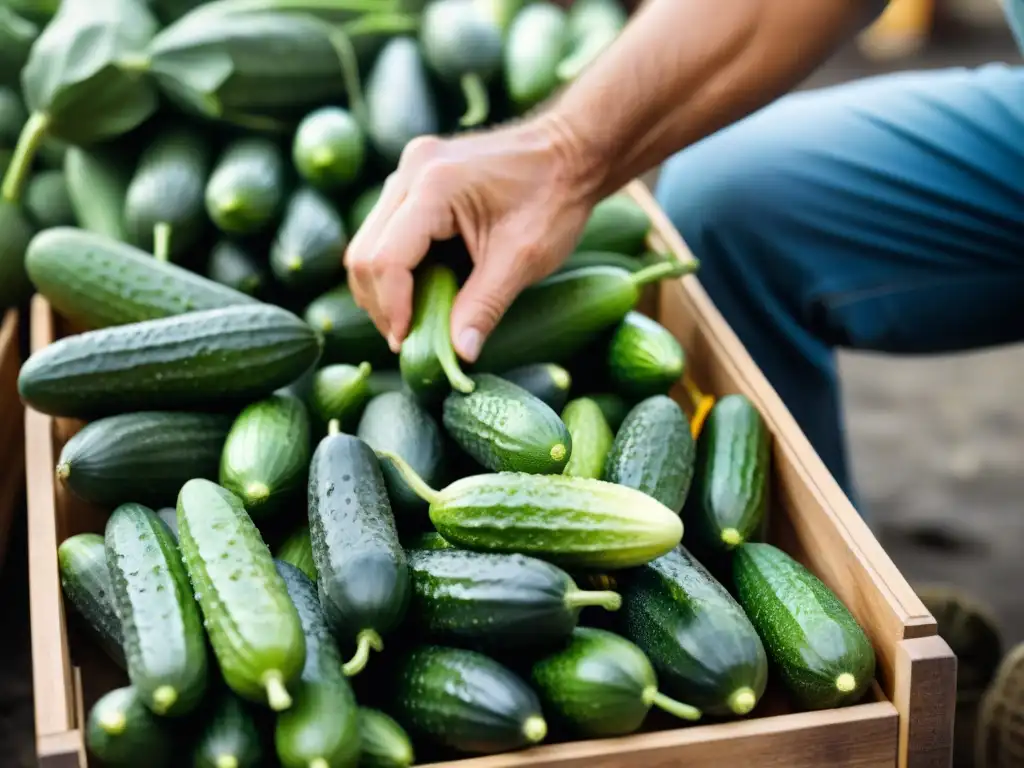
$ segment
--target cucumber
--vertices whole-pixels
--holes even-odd
[[[342,259],[348,240],[341,217],[320,193],[309,187],[300,187],[289,199],[280,225],[270,251],[270,264],[276,279],[284,285],[295,289],[308,290],[336,281],[343,273]]]
[[[658,395],[665,395],[682,376],[685,366],[685,357],[683,349],[672,333],[655,321],[637,312],[629,312],[613,333],[608,350],[608,367],[610,380],[615,389],[629,397],[637,399]]]
[[[702,544],[715,550],[732,549],[758,533],[765,517],[769,500],[770,445],[767,428],[756,407],[744,395],[734,394],[720,398],[713,406],[698,441],[693,513],[688,515]]]
[[[471,395],[452,392],[444,402],[443,421],[448,433],[466,453],[485,467],[495,472],[508,471],[538,474],[556,474],[562,471],[571,455],[572,445],[570,434],[556,412],[518,385],[489,374],[478,374],[472,378],[476,385]]]
[[[356,198],[349,209],[348,218],[349,231],[354,235],[360,228],[378,201],[383,190],[383,185],[378,184],[368,188],[361,193]]]
[[[358,366],[343,364],[329,365],[317,371],[314,377],[310,399],[311,411],[325,424],[334,419],[338,420],[343,428],[349,429],[356,425],[362,411],[370,396],[367,381],[372,369],[370,365],[364,362]]]
[[[403,150],[410,141],[420,136],[436,134],[441,129],[437,107],[423,59],[416,41],[409,37],[396,37],[385,44],[368,75],[365,90],[367,117],[367,132],[371,145],[388,164],[396,165]]]
[[[623,610],[619,613],[623,635],[638,645],[647,655],[657,672],[662,689],[671,695],[683,697],[706,714],[716,716],[745,715],[752,711],[764,693],[768,675],[767,658],[761,640],[747,616],[729,593],[684,547],[680,547],[637,570],[623,586]]]
[[[505,88],[517,112],[523,113],[549,97],[560,85],[557,73],[557,68],[566,48],[568,31],[568,18],[564,10],[555,4],[543,0],[529,4],[516,14],[507,32],[504,55]]]
[[[373,365],[381,364],[394,358],[385,339],[381,335],[365,310],[356,304],[352,293],[345,284],[323,294],[308,305],[304,314],[306,322],[323,334],[325,341],[324,362],[357,364],[366,361]]]
[[[24,212],[17,204],[0,200],[0,311],[17,306],[30,298],[32,291],[32,286],[26,273],[25,264],[25,253],[34,234],[34,229]]]
[[[569,11],[568,29],[570,50],[558,65],[557,74],[562,83],[573,80],[607,48],[618,36],[627,23],[627,16],[618,0],[576,0]]]
[[[24,206],[27,216],[37,229],[46,229],[56,227],[75,225],[75,214],[69,197],[67,185],[63,171],[57,170],[46,170],[38,172],[31,177],[25,190]]]
[[[582,607],[593,606],[616,612],[621,605],[621,598],[616,592],[580,590],[570,576],[559,568],[536,558],[519,555],[496,555],[448,549],[414,551],[408,556],[413,590],[409,615],[420,630],[416,636],[435,643],[457,646],[469,645],[480,650],[517,650],[555,647],[569,637],[577,624]]]
[[[485,344],[476,365],[478,371],[504,370],[536,362],[563,363],[625,317],[638,304],[643,286],[667,278],[674,278],[695,270],[696,262],[684,264],[665,262],[633,273],[613,267],[594,267],[554,275],[525,290],[514,302]]]
[[[94,638],[109,657],[122,669],[127,668],[124,656],[121,623],[114,604],[110,573],[107,565],[104,539],[102,535],[94,533],[81,533],[65,539],[58,548],[58,568],[63,595],[77,613],[85,620]]]
[[[438,491],[429,487],[396,455],[381,451],[380,456],[392,461],[412,488],[430,503],[430,518],[436,530],[455,547],[477,551],[530,555],[569,568],[609,570],[639,566],[660,556],[680,544],[683,526],[678,516],[657,501],[631,488],[585,478],[507,472],[469,476]]]
[[[336,433],[337,424],[333,421],[329,433],[318,445],[310,466],[308,493],[308,513],[314,560],[319,578],[320,600],[333,633],[344,643],[355,645],[355,655],[343,666],[346,675],[355,675],[366,666],[371,648],[380,652],[385,635],[398,628],[406,613],[409,594],[409,577],[405,554],[399,541],[381,469],[372,449],[357,437]]]
[[[277,216],[283,204],[285,192],[285,163],[280,147],[270,139],[254,136],[236,140],[227,147],[216,163],[205,187],[204,196],[206,211],[217,228],[227,234],[242,235],[263,231]]]
[[[124,241],[129,237],[124,224],[123,211],[132,169],[125,157],[112,144],[98,147],[83,148],[76,146],[68,147],[64,157],[63,168],[69,196],[78,226],[87,231],[102,235],[116,241]]]
[[[198,312],[88,332],[63,338],[32,355],[20,370],[18,382],[20,397],[35,409],[46,414],[86,418],[136,410],[227,406],[261,397],[294,380],[315,363],[320,353],[320,341],[313,330],[298,318],[279,307],[258,304]]]
[[[630,256],[636,256],[646,249],[646,240],[651,228],[651,222],[648,215],[627,192],[619,192],[605,198],[594,207],[586,223],[576,246],[577,251],[602,251],[619,253]]]
[[[402,543],[407,552],[418,550],[432,551],[443,550],[451,550],[456,549],[438,533],[435,531],[414,534]]]
[[[14,150],[22,129],[28,117],[24,104],[18,92],[12,88],[0,86],[0,148]]]
[[[204,193],[212,159],[207,137],[193,128],[172,127],[156,136],[141,154],[137,168],[128,186],[124,203],[125,228],[134,244],[155,254],[156,258],[164,261],[183,254],[203,235],[206,224],[204,205]]]
[[[263,294],[267,281],[265,270],[259,261],[239,243],[224,239],[218,242],[211,251],[206,272],[209,279],[246,295],[256,297]]]
[[[275,732],[276,749],[283,768],[344,768],[356,766],[359,758],[360,738],[356,700],[351,688],[341,670],[341,662],[337,648],[329,630],[318,599],[316,586],[296,568],[286,563],[278,562],[276,568],[300,617],[306,645],[306,661],[297,687],[294,707],[278,717]]]
[[[85,742],[89,753],[110,768],[137,768],[142,765],[152,768],[163,768],[170,765],[175,739],[167,721],[153,715],[143,704],[135,688],[128,686],[109,691],[97,700],[90,710],[85,730]]]
[[[534,664],[531,670],[531,681],[538,692],[546,712],[583,738],[607,738],[631,734],[640,728],[652,706],[689,721],[701,719],[700,710],[672,699],[659,692],[655,672],[649,660],[637,646],[622,637],[600,629],[580,627],[575,629],[566,647]]]
[[[155,507],[174,503],[182,484],[195,477],[216,479],[220,455],[231,425],[231,417],[223,414],[149,411],[128,413],[100,419],[87,424],[63,446],[56,469],[57,478],[77,496],[93,504],[110,507],[132,501]]]
[[[248,406],[235,419],[224,443],[219,466],[219,484],[240,498],[254,521],[265,519],[291,506],[297,497],[302,498],[311,451],[309,421],[304,404],[296,397],[283,393],[277,393]]]
[[[631,404],[619,395],[612,393],[595,393],[588,396],[600,409],[613,433],[617,432],[631,409]]]
[[[105,547],[115,607],[122,624],[123,644],[129,678],[144,704],[156,714],[178,716],[189,713],[200,705],[207,688],[209,666],[203,623],[173,536],[154,511],[138,503],[118,506],[108,519],[105,529]]]
[[[407,392],[390,392],[375,397],[369,401],[361,417],[356,435],[373,449],[393,451],[399,455],[429,484],[439,483],[443,478],[445,469],[442,433],[435,419]],[[408,485],[393,466],[387,463],[381,466],[393,510],[401,515],[422,517],[427,505]]]
[[[250,712],[242,701],[231,692],[224,692],[220,696],[208,718],[204,718],[203,726],[192,754],[192,768],[259,768],[263,763],[264,757],[260,731]]]
[[[330,106],[317,109],[305,116],[295,132],[292,147],[293,163],[301,177],[308,183],[322,189],[343,189],[349,187],[360,175],[364,166],[366,138],[359,123],[349,111],[339,107]]]
[[[466,110],[459,122],[462,127],[476,126],[487,120],[490,109],[487,82],[501,71],[503,56],[502,29],[477,0],[436,0],[426,7],[421,20],[419,41],[424,60],[437,77],[447,85],[461,87],[466,104]]]
[[[632,273],[641,270],[646,264],[634,256],[619,253],[602,251],[577,251],[568,257],[558,271],[562,272],[595,266],[609,266],[621,268]]]
[[[176,507],[163,507],[157,510],[157,515],[167,525],[176,543],[178,539],[177,518]]]
[[[570,433],[573,449],[569,460],[563,472],[565,476],[598,479],[603,479],[606,460],[613,443],[614,435],[598,405],[590,398],[577,398],[567,404],[561,415],[562,420]]]
[[[36,288],[60,314],[86,327],[96,329],[229,306],[255,303],[252,298],[172,264],[157,261],[150,255],[130,245],[113,240],[106,236],[70,227],[61,227],[42,231],[31,240],[25,257],[28,274]]]
[[[266,545],[246,512],[240,498],[208,480],[192,479],[181,488],[177,507],[180,551],[195,590],[195,597],[202,611],[211,645],[226,683],[235,693],[251,701],[268,704],[275,712],[287,709],[293,703],[286,687],[298,678],[305,662],[305,645],[300,619]]]
[[[747,543],[736,549],[733,559],[733,575],[738,600],[760,635],[769,657],[795,701],[804,709],[817,710],[854,704],[862,698],[874,679],[876,659],[870,640],[851,613],[828,587],[803,566],[781,550],[769,544]]]
[[[516,750],[540,743],[548,734],[538,698],[522,679],[497,662],[478,652],[427,645],[413,650],[398,664],[391,708],[391,712],[402,725],[431,741],[466,753],[491,754]]]
[[[399,360],[402,375],[407,387],[423,400],[432,400],[444,386],[460,392],[471,393],[474,389],[474,382],[462,371],[451,341],[450,318],[458,286],[454,272],[448,267],[433,263],[416,275],[412,318],[408,334],[402,343]]]
[[[524,366],[500,373],[500,377],[523,388],[542,401],[555,411],[560,411],[565,406],[572,383],[571,374],[564,367],[551,363],[538,363]]]
[[[275,559],[281,562],[287,563],[299,569],[313,582],[317,582],[318,576],[313,558],[310,534],[307,522],[304,522],[283,540],[275,554]]]
[[[399,724],[393,718],[378,710],[359,706],[358,719],[361,748],[361,752],[358,764],[359,768],[408,768],[414,764],[414,755],[413,746],[408,736]]]
[[[607,481],[642,491],[678,514],[682,510],[690,491],[694,473],[696,451],[688,420],[678,404],[666,395],[656,395],[640,402],[630,411],[617,433],[606,460],[603,477]]]

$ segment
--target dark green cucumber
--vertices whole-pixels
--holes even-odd
[[[316,583],[318,576],[313,558],[310,534],[307,522],[304,522],[282,541],[275,554],[275,559],[290,564],[302,571],[309,578]]]
[[[104,236],[116,241],[124,241],[129,237],[124,224],[123,211],[132,169],[127,160],[112,146],[106,146],[84,148],[76,146],[68,147],[64,157],[63,168],[69,196],[78,226],[87,231]]]
[[[572,81],[611,44],[626,25],[628,16],[618,0],[576,0],[570,9],[568,23],[569,51],[557,68],[557,75],[562,82]]]
[[[445,469],[442,433],[436,421],[417,401],[411,394],[404,392],[389,392],[370,399],[361,417],[356,434],[373,449],[393,451],[402,457],[429,484],[442,482]],[[405,482],[398,471],[386,462],[382,469],[392,507],[397,512],[407,515],[425,512],[427,505]]]
[[[769,499],[770,446],[767,428],[757,408],[744,395],[732,394],[721,398],[715,403],[701,432],[698,445],[694,493],[694,512],[690,516],[695,532],[703,544],[714,549],[730,549],[748,540],[759,532],[766,513]]]
[[[403,540],[403,547],[409,552],[416,550],[434,551],[454,549],[453,545],[446,541],[437,531],[414,534]]]
[[[178,538],[177,519],[176,507],[163,507],[157,510],[158,517],[167,525],[177,543]]]
[[[517,112],[523,113],[552,95],[560,84],[557,74],[558,65],[564,54],[568,40],[568,17],[563,9],[551,2],[532,2],[516,14],[507,32],[504,55],[505,88]]]
[[[638,731],[653,705],[681,719],[693,721],[700,719],[702,713],[693,706],[681,703],[660,693],[654,669],[642,650],[624,638],[600,629],[581,627],[575,629],[567,647],[535,663],[531,671],[531,679],[547,712],[578,735],[588,738],[605,738],[625,735]]]
[[[297,397],[283,393],[276,393],[267,398],[247,406],[236,418],[224,443],[219,466],[219,484],[241,498],[247,511],[254,520],[263,519],[291,506],[297,498],[302,498],[311,451],[309,421],[305,406]]]
[[[260,137],[248,137],[237,140],[228,146],[215,165],[205,187],[204,198],[207,213],[217,228],[228,234],[251,234],[265,229],[278,214],[286,195],[285,164],[280,148],[271,140]]]
[[[249,296],[195,274],[185,268],[155,260],[150,254],[105,236],[71,227],[59,227],[40,232],[29,244],[25,259],[28,274],[36,288],[59,313],[89,328],[95,329],[229,306],[256,303]]]
[[[752,711],[764,692],[768,675],[767,658],[761,640],[747,616],[729,593],[684,547],[680,547],[635,571],[623,586],[623,608],[620,613],[623,635],[638,645],[647,655],[657,672],[661,688],[671,695],[681,697],[707,714],[716,716],[745,715]]]
[[[612,393],[598,393],[588,395],[588,399],[592,400],[600,409],[613,433],[617,432],[631,409],[631,404],[619,395]]]
[[[252,715],[243,701],[230,692],[223,692],[204,722],[192,755],[192,768],[259,768],[263,763],[264,757],[260,731]]]
[[[573,449],[569,460],[563,472],[566,476],[599,479],[603,478],[606,460],[613,443],[614,435],[599,406],[591,398],[577,398],[567,404],[560,417],[570,433]]]
[[[330,106],[317,109],[305,116],[296,130],[292,146],[292,157],[294,166],[305,181],[319,188],[328,189],[342,189],[348,187],[359,177],[365,161],[366,149],[366,138],[359,123],[349,111],[339,107]]]
[[[17,204],[0,200],[0,311],[17,306],[30,298],[32,291],[32,287],[25,269],[25,253],[35,232],[23,209]]]
[[[540,743],[547,736],[547,727],[537,697],[524,681],[504,666],[478,652],[427,645],[413,650],[398,664],[390,711],[404,727],[434,742],[466,753],[491,754],[512,751]]]
[[[413,588],[409,614],[427,641],[456,646],[468,645],[480,649],[530,649],[555,647],[570,636],[584,607],[597,606],[613,612],[621,606],[621,597],[615,592],[581,590],[566,572],[544,561],[520,555],[501,555],[444,549],[412,551],[408,559]]]
[[[195,597],[202,611],[211,645],[226,683],[235,693],[251,701],[269,704],[271,709],[281,711],[291,706],[292,701],[286,686],[297,679],[305,662],[305,645],[299,616],[275,567],[271,554],[239,498],[209,480],[193,479],[183,486],[178,498],[179,547],[195,591]]]
[[[769,544],[747,543],[736,549],[733,559],[733,574],[738,600],[760,635],[768,655],[792,696],[802,708],[811,710],[831,708],[854,704],[862,698],[874,679],[876,659],[870,640],[849,610],[822,581],[783,551]]]
[[[542,401],[555,411],[560,412],[566,404],[572,384],[571,373],[561,366],[551,363],[539,363],[519,367],[499,374],[502,378],[523,388]]]
[[[238,243],[230,240],[221,240],[211,250],[206,273],[209,279],[249,296],[258,296],[263,293],[267,280],[264,268],[256,258]]]
[[[145,705],[158,715],[184,715],[199,706],[207,689],[209,665],[201,615],[192,593],[192,588],[175,541],[168,528],[150,508],[135,503],[120,505],[111,515],[105,527],[105,547],[115,606],[122,624],[123,644],[129,678]]]
[[[157,135],[141,154],[137,168],[127,189],[124,205],[125,227],[132,242],[141,248],[152,251],[158,259],[165,261],[172,257],[185,253],[202,235],[206,226],[204,203],[204,190],[210,172],[211,154],[208,137],[193,128],[174,127]]]
[[[380,452],[381,457],[394,462],[412,488],[430,503],[429,516],[436,530],[456,547],[477,551],[530,555],[569,568],[608,570],[639,566],[668,552],[681,542],[683,527],[679,516],[652,498],[634,489],[587,478],[507,472],[475,475],[458,480],[440,491],[430,488],[397,455]]]
[[[687,263],[665,262],[633,273],[613,267],[595,267],[557,274],[525,290],[514,302],[484,346],[476,366],[480,370],[503,370],[537,362],[564,362],[621,320],[639,301],[643,286],[660,280],[679,276],[695,270],[696,262]]]
[[[640,398],[666,394],[682,376],[685,368],[685,357],[683,349],[672,333],[655,321],[637,312],[629,312],[613,333],[608,350],[608,367],[610,380],[615,389],[632,398]]]
[[[363,768],[408,768],[414,764],[414,752],[412,743],[402,727],[393,718],[378,710],[360,706],[358,710],[358,719],[361,749],[358,767]]]
[[[423,400],[432,399],[448,386],[459,392],[470,393],[474,391],[474,383],[461,369],[452,344],[450,328],[450,318],[458,286],[454,272],[449,267],[432,263],[415,275],[415,293],[412,318],[408,334],[402,343],[399,361],[403,378],[410,390]]]
[[[357,364],[364,361],[376,365],[394,358],[385,339],[381,335],[365,310],[357,305],[349,288],[344,285],[323,294],[308,305],[304,314],[306,322],[323,334],[325,341],[324,362]]]
[[[129,686],[109,691],[96,701],[89,713],[85,731],[85,740],[89,753],[100,761],[102,765],[112,768],[137,768],[144,765],[148,768],[162,768],[171,765],[174,743],[174,735],[167,720],[155,716],[144,706],[138,693],[134,687]]]
[[[87,424],[63,446],[56,469],[57,478],[77,496],[94,504],[110,507],[132,501],[156,507],[174,502],[182,485],[194,477],[216,479],[221,452],[231,425],[231,417],[223,414],[149,411],[129,413],[103,418]]]
[[[310,398],[311,412],[324,423],[337,419],[343,428],[350,429],[356,425],[364,407],[369,399],[368,378],[372,371],[371,364],[364,362],[357,366],[345,364],[328,365],[318,370],[314,376]]]
[[[356,700],[349,683],[342,672],[341,660],[319,601],[315,584],[296,568],[286,563],[276,562],[277,570],[300,617],[306,645],[306,661],[297,687],[294,707],[278,716],[275,732],[276,749],[283,768],[355,768],[359,758],[360,739]]]
[[[95,533],[82,533],[70,537],[61,543],[58,549],[58,566],[63,595],[79,615],[84,619],[98,643],[111,659],[120,667],[126,668],[122,640],[121,623],[115,607],[103,536]]]
[[[40,230],[64,226],[75,225],[75,214],[71,204],[63,171],[57,170],[45,170],[34,174],[30,179],[26,188],[24,200],[25,211],[33,224]]]
[[[634,488],[647,494],[678,514],[682,510],[690,490],[694,474],[696,449],[692,437],[689,421],[678,404],[666,395],[656,395],[640,402],[630,411],[617,433],[606,460],[603,477],[606,481]]]
[[[471,394],[452,393],[446,398],[443,408],[443,422],[448,433],[466,453],[491,471],[510,471],[540,474],[556,474],[563,470],[571,454],[572,444],[569,432],[555,411],[521,387],[491,374],[480,374],[473,377],[475,388]]]
[[[651,223],[647,214],[628,193],[620,192],[607,197],[595,206],[577,243],[577,251],[596,251],[615,252],[630,256],[638,255],[645,250],[647,236],[651,228]]]
[[[308,509],[311,539],[322,604],[331,629],[342,642],[355,645],[355,654],[345,665],[346,674],[355,675],[367,664],[370,650],[381,650],[384,637],[399,626],[406,612],[409,594],[409,577],[405,554],[400,544],[382,472],[374,451],[356,436],[336,433],[336,422],[314,452],[309,474]]]
[[[362,192],[355,200],[352,204],[349,210],[348,219],[349,231],[354,235],[360,228],[373,209],[379,199],[383,189],[383,185],[375,185]]]
[[[558,271],[562,272],[597,266],[609,266],[621,268],[632,273],[641,270],[647,264],[635,257],[613,252],[599,251],[579,251],[572,254],[562,265]]]
[[[270,251],[270,264],[276,278],[284,285],[298,289],[310,290],[332,283],[342,276],[343,268],[342,259],[348,240],[341,216],[320,193],[309,187],[300,187],[290,198],[285,208],[283,217]]]
[[[440,128],[437,106],[420,49],[415,39],[408,37],[396,37],[385,44],[368,75],[365,86],[367,118],[367,133],[371,144],[386,162],[396,165],[407,143],[420,136],[437,134]]]
[[[32,355],[20,370],[18,382],[20,397],[35,409],[46,414],[86,418],[136,410],[144,410],[227,407],[262,397],[296,379],[319,358],[321,342],[312,328],[286,310],[269,305],[258,304],[198,312],[88,332],[63,338]]]

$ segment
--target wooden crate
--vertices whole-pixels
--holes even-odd
[[[2,570],[9,544],[9,537],[16,506],[20,500],[24,481],[24,461],[23,410],[17,389],[17,377],[20,366],[19,331],[19,318],[17,310],[7,310],[0,320],[0,445],[4,446],[3,460],[0,464],[0,570]]]
[[[774,498],[771,532],[773,540],[811,568],[839,595],[871,636],[878,658],[878,682],[861,705],[804,714],[790,711],[782,700],[767,702],[748,720],[648,732],[624,738],[544,746],[521,752],[435,764],[435,768],[489,768],[520,766],[534,768],[624,768],[632,765],[713,768],[742,761],[761,766],[860,768],[934,768],[951,765],[956,659],[936,630],[935,621],[881,548],[817,456],[778,397],[693,277],[662,283],[645,309],[673,332],[687,349],[690,372],[701,389],[716,395],[739,392],[749,397],[760,409],[773,436]],[[66,495],[54,481],[55,460],[63,443],[81,424],[26,410],[29,499],[30,570],[37,748],[42,768],[86,767],[82,715],[97,695],[124,680],[89,642],[68,631],[58,578],[56,553],[58,542],[79,531],[102,530],[103,516]],[[651,247],[692,259],[679,236],[643,185],[636,181],[629,189],[654,220]],[[32,313],[32,347],[39,350],[63,333],[61,323],[41,297],[35,297]]]

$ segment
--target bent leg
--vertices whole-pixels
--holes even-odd
[[[976,70],[961,69],[883,76],[825,90],[794,94],[678,154],[665,165],[655,195],[702,264],[699,279],[796,418],[823,460],[849,495],[852,491],[845,452],[834,350],[836,346],[896,353],[943,353],[1024,339],[1024,69],[992,65]]]

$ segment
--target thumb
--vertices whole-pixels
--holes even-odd
[[[516,260],[489,254],[487,258],[477,264],[455,299],[451,317],[451,339],[456,352],[463,360],[471,363],[476,361],[485,342],[515,298],[524,286],[522,279],[523,270],[510,269]]]

